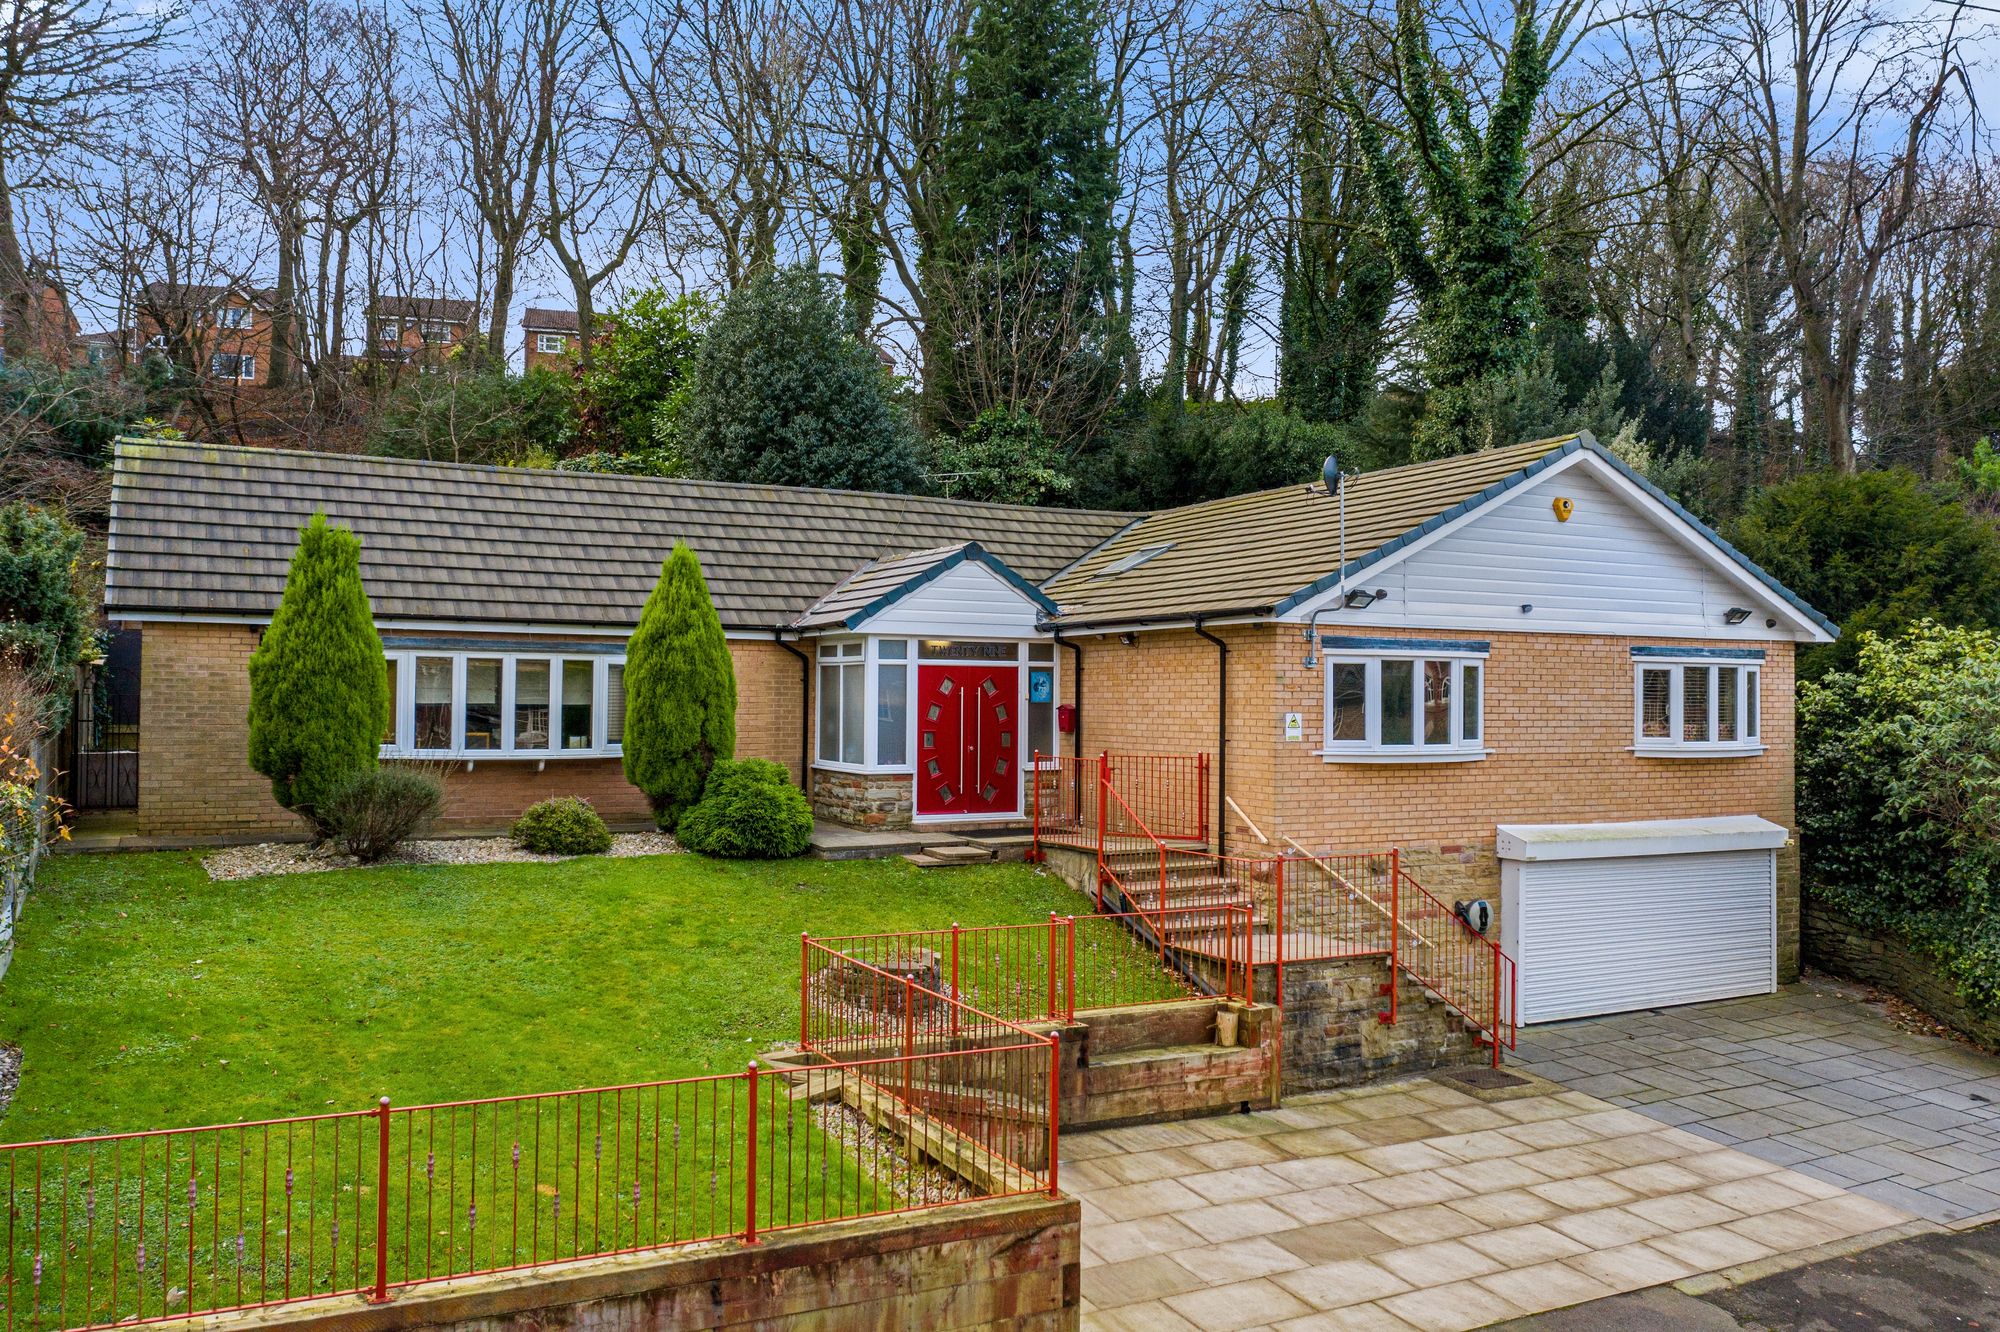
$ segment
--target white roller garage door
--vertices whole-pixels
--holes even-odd
[[[1746,815],[1726,820],[1683,820],[1630,824],[1555,825],[1503,828],[1499,839],[1503,864],[1502,943],[1519,964],[1520,1021],[1532,1023],[1769,992],[1776,984],[1775,846],[1785,840],[1782,827]]]

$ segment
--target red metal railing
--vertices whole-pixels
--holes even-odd
[[[1401,936],[1396,965],[1478,1029],[1482,1040],[1491,1045],[1493,1066],[1499,1066],[1501,1047],[1514,1048],[1513,961],[1502,951],[1497,941],[1476,932],[1448,905],[1399,868],[1396,877],[1398,918]]]
[[[1028,1033],[1000,1041],[1001,1023],[943,1048],[900,1050],[800,1069],[764,1070],[582,1090],[363,1111],[230,1125],[0,1145],[0,1328],[35,1332],[160,1321],[346,1294],[384,1300],[394,1290],[426,1282],[731,1237],[754,1243],[761,1234],[839,1220],[1056,1189],[1057,1102],[1055,1041]]]
[[[1068,757],[1034,754],[1030,787],[1030,811],[1036,849],[1044,842],[1101,852],[1109,841],[1133,837],[1205,844],[1209,835],[1209,768],[1207,755],[1115,754],[1107,752],[1091,757]],[[1111,805],[1108,794],[1115,790],[1123,809]]]

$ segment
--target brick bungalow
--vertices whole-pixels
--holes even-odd
[[[825,818],[856,823],[1011,823],[1023,818],[1022,761],[1037,753],[1203,752],[1212,756],[1213,841],[1234,854],[1397,846],[1433,891],[1494,899],[1530,1020],[1764,989],[1797,973],[1797,866],[1793,789],[1794,646],[1831,640],[1835,628],[1584,434],[1354,476],[1331,493],[1323,480],[1146,515],[159,443],[119,446],[105,596],[111,619],[143,629],[139,828],[154,837],[239,840],[294,830],[245,761],[246,661],[277,600],[299,526],[316,510],[356,530],[396,702],[383,754],[449,765],[449,827],[496,828],[542,795],[586,794],[616,823],[641,822],[645,806],[620,771],[623,645],[672,541],[686,539],[701,556],[739,674],[739,752],[786,762]]]

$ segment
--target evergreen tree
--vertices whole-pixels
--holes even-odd
[[[1110,143],[1107,91],[1098,74],[1094,37],[1099,10],[1087,0],[987,0],[974,11],[958,77],[950,91],[940,152],[941,223],[920,256],[924,284],[935,312],[926,333],[925,392],[932,425],[956,432],[990,408],[1033,412],[1051,438],[1067,448],[1091,433],[1110,406],[1119,379],[1119,333],[1105,311],[1114,288],[1112,206],[1118,194],[1116,151]]]
[[[1515,441],[1490,437],[1481,408],[1500,382],[1526,368],[1534,358],[1538,266],[1525,193],[1528,139],[1539,99],[1549,83],[1548,55],[1538,29],[1534,0],[1516,0],[1515,29],[1503,64],[1500,87],[1483,129],[1473,122],[1470,96],[1432,54],[1419,0],[1398,0],[1394,55],[1400,125],[1385,123],[1349,88],[1345,94],[1384,238],[1398,276],[1412,289],[1418,308],[1417,338],[1430,391],[1414,445],[1419,457],[1446,456]],[[1400,155],[1388,147],[1392,133],[1403,140]],[[1413,196],[1405,177],[1413,176],[1418,188]]]
[[[709,302],[699,295],[674,295],[657,286],[638,291],[598,322],[600,334],[591,367],[580,375],[577,396],[578,426],[573,446],[578,451],[630,455],[664,448],[671,453],[704,329],[712,313]]]
[[[803,267],[761,274],[731,294],[708,333],[697,362],[681,433],[682,454],[691,474],[723,480],[908,493],[922,489],[915,433],[878,355],[848,332],[849,315],[837,280]]]
[[[76,577],[85,539],[82,532],[53,514],[21,501],[0,508],[0,662],[23,672],[46,705],[31,729],[57,730],[66,719],[71,700],[73,672],[90,647],[90,613]]]
[[[1241,354],[1244,329],[1255,276],[1253,258],[1247,250],[1236,256],[1225,271],[1221,291],[1222,352],[1221,389],[1224,399],[1233,401],[1236,395],[1234,390]]]
[[[322,838],[327,831],[318,813],[324,802],[361,771],[374,769],[388,718],[388,689],[383,649],[360,576],[360,540],[351,530],[332,526],[317,512],[302,531],[280,603],[248,665],[251,693],[248,720],[250,766],[271,780],[275,801],[307,818]]]
[[[734,756],[737,695],[733,663],[696,554],[685,543],[675,543],[629,641],[625,668],[626,718],[622,748],[625,778],[646,795],[661,829],[672,831],[685,811],[700,800],[711,767]]]

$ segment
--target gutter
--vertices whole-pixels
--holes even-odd
[[[1162,618],[1157,615],[1124,616],[1101,619],[1052,622],[1050,627],[1058,632],[1062,630],[1095,632],[1100,630],[1140,625],[1160,629],[1190,627],[1198,628],[1205,622],[1246,619],[1262,619],[1274,616],[1275,608],[1269,604],[1264,605],[1205,611],[1176,618]]]
[[[1083,757],[1082,739],[1084,720],[1084,684],[1083,661],[1080,643],[1064,639],[1061,627],[1051,627],[1052,641],[1058,646],[1068,648],[1072,654],[1073,661],[1075,725],[1072,741],[1076,757]],[[1059,733],[1054,738],[1059,753],[1060,738]]]
[[[1208,631],[1204,624],[1204,617],[1198,614],[1193,621],[1194,633],[1215,644],[1218,650],[1216,789],[1216,855],[1227,854],[1227,820],[1228,673],[1230,649],[1226,641]]]
[[[784,628],[780,626],[771,629],[772,641],[798,659],[801,668],[800,757],[800,788],[809,791],[811,767],[809,761],[812,717],[811,698],[811,681],[812,661],[809,655],[783,638]]]

